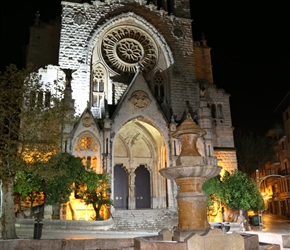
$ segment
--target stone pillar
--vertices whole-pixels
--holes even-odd
[[[185,230],[195,230],[200,231],[200,230],[204,231],[210,227],[210,226],[207,220],[207,215],[206,196],[202,189],[202,185],[206,180],[206,178],[196,177],[189,177],[185,178],[179,178],[175,180],[180,189],[177,196],[178,206],[178,229]]]
[[[128,207],[129,211],[131,208],[131,210],[136,208],[135,191],[135,174],[134,169],[130,169],[129,176],[129,192],[128,197],[129,195],[128,200]]]

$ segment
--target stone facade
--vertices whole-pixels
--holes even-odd
[[[39,70],[45,82],[51,82],[56,78],[65,80],[65,72],[71,88],[66,90],[65,98],[74,108],[75,115],[80,115],[79,121],[75,125],[69,124],[66,129],[67,144],[63,146],[72,154],[82,158],[85,164],[99,173],[106,172],[112,175],[112,198],[115,204],[112,209],[133,209],[150,208],[154,209],[177,208],[175,196],[177,192],[176,183],[162,177],[159,173],[159,169],[173,167],[181,148],[179,140],[172,137],[172,134],[189,113],[199,126],[206,131],[206,135],[197,142],[202,156],[219,158],[218,165],[229,171],[237,168],[230,109],[229,94],[222,89],[218,89],[213,83],[212,68],[209,48],[204,37],[199,41],[193,41],[190,14],[189,1],[153,1],[122,0],[118,1],[94,1],[82,3],[78,1],[63,1],[57,66],[54,61],[47,61],[47,67]],[[30,40],[29,52],[38,46],[32,33]],[[32,62],[38,62],[35,57],[27,57]],[[40,56],[50,51],[39,51]],[[44,26],[42,32],[47,32]]]

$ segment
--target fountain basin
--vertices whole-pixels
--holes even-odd
[[[176,166],[159,170],[161,175],[166,178],[169,179],[175,180],[175,179],[191,177],[199,177],[209,179],[214,177],[218,175],[223,167],[217,166],[213,166],[207,165],[205,166]]]

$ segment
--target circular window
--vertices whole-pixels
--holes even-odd
[[[104,36],[102,44],[102,51],[103,57],[107,64],[115,71],[119,73],[136,73],[136,66],[139,65],[142,71],[148,71],[153,68],[156,63],[157,59],[157,49],[155,44],[148,34],[141,30],[137,28],[133,27],[118,27],[111,30]]]

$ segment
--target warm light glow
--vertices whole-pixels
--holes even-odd
[[[43,153],[45,152],[40,152],[36,149],[34,150],[27,149],[23,151],[22,155],[23,159],[26,163],[30,164],[36,161],[36,160],[39,161],[46,162],[50,159],[52,155],[56,154],[56,153],[55,149],[54,151]]]
[[[224,176],[226,172],[225,168],[222,168],[220,172],[220,176],[223,177],[224,177]]]

